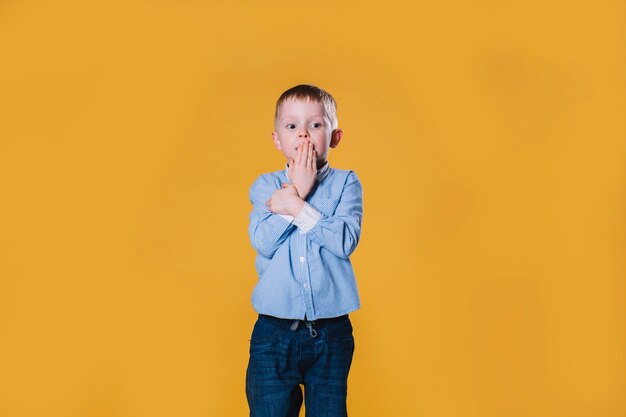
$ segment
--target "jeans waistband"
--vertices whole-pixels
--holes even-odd
[[[302,324],[309,328],[312,336],[315,337],[316,333],[313,327],[319,328],[324,326],[326,323],[337,322],[348,320],[349,316],[348,314],[331,318],[322,318],[314,320],[290,319],[285,319],[259,313],[259,319],[270,322],[282,328],[293,330],[295,331]]]

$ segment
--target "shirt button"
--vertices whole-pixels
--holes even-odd
[[[307,283],[303,283],[303,285],[306,289],[307,287]]]
[[[305,260],[306,259],[302,256],[299,258],[300,262],[304,262]]]

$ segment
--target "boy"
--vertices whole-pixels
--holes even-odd
[[[304,386],[304,398],[307,417],[346,417],[347,380],[354,350],[353,328],[348,313],[361,308],[354,272],[349,258],[359,242],[362,214],[362,187],[354,171],[331,168],[327,160],[329,149],[337,147],[343,133],[337,126],[336,103],[330,94],[314,85],[298,85],[282,93],[276,104],[273,138],[274,145],[287,159],[285,169],[261,175],[252,184],[249,195],[253,207],[250,217],[249,236],[257,255],[255,264],[259,279],[252,293],[252,305],[259,314],[250,338],[250,356],[246,374],[246,393],[251,417],[298,417],[303,399],[300,383]]]

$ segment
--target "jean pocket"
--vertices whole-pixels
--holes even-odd
[[[250,340],[251,344],[265,343],[270,342],[277,338],[282,329],[265,321],[260,319],[257,319],[252,332]]]
[[[327,341],[333,342],[346,343],[354,342],[353,332],[353,328],[351,323],[349,319],[336,322],[330,322],[323,326],[320,330],[324,336]]]

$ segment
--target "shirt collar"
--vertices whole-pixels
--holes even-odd
[[[330,170],[329,162],[327,160],[324,165],[319,169],[317,171],[317,181],[320,182],[327,176]],[[289,181],[291,181],[288,176],[288,163],[286,163],[285,166],[285,175]]]

